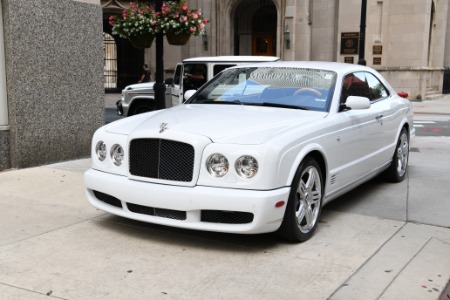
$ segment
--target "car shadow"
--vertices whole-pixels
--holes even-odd
[[[395,220],[401,221],[405,221],[407,217],[407,201],[408,195],[407,191],[408,179],[400,183],[391,183],[387,182],[380,176],[379,176],[361,185],[332,201],[324,206],[324,210],[329,210],[347,213],[353,213],[370,216]]]
[[[95,219],[95,223],[104,229],[128,236],[132,236],[136,238],[166,244],[177,245],[181,247],[185,247],[203,249],[250,252],[262,252],[270,250],[282,245],[289,245],[290,243],[281,239],[275,233],[259,234],[234,234],[193,230],[166,226],[132,220],[113,215],[105,214]]]

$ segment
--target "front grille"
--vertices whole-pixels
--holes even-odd
[[[130,174],[137,176],[151,178],[167,180],[188,182],[192,181],[194,164],[194,149],[192,145],[180,142],[161,139],[148,138],[144,139],[135,139],[130,142],[129,159],[129,168]]]
[[[233,224],[243,224],[252,223],[254,216],[252,213],[244,212],[233,211],[211,210],[201,210],[201,221],[204,222],[218,223]]]
[[[186,212],[184,211],[173,210],[167,209],[155,208],[131,203],[127,203],[127,206],[130,211],[135,213],[148,215],[178,220],[186,220]]]
[[[94,194],[97,199],[103,202],[116,207],[122,208],[122,205],[120,200],[112,196],[101,192],[95,191],[93,191]]]

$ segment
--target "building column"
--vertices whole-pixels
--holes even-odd
[[[5,130],[9,130],[8,111],[7,99],[6,86],[6,77],[5,58],[3,26],[3,18],[2,7],[0,3],[0,131]]]

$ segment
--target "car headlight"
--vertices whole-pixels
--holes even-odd
[[[101,161],[104,161],[106,157],[107,154],[106,145],[103,141],[99,141],[96,145],[95,151],[98,159]]]
[[[119,166],[122,164],[124,157],[124,151],[122,147],[120,145],[116,144],[112,146],[111,151],[111,158],[114,164],[114,165]]]
[[[224,155],[217,153],[216,153],[209,156],[206,162],[206,167],[208,171],[212,176],[217,177],[222,177],[228,173],[229,168],[229,164],[227,159]]]
[[[250,178],[254,177],[257,173],[259,168],[257,160],[254,157],[247,155],[243,156],[242,156],[236,161],[235,166],[236,170],[239,175],[240,176],[246,178]]]

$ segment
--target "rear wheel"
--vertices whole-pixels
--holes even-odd
[[[388,181],[395,182],[399,182],[403,181],[406,176],[409,157],[409,138],[407,130],[403,128],[400,134],[390,167],[385,171],[385,176]]]
[[[302,242],[307,240],[312,236],[317,224],[321,210],[323,194],[322,175],[320,167],[316,160],[312,158],[306,158],[300,165],[294,178],[282,225],[279,227],[278,234],[282,237],[293,242]]]

